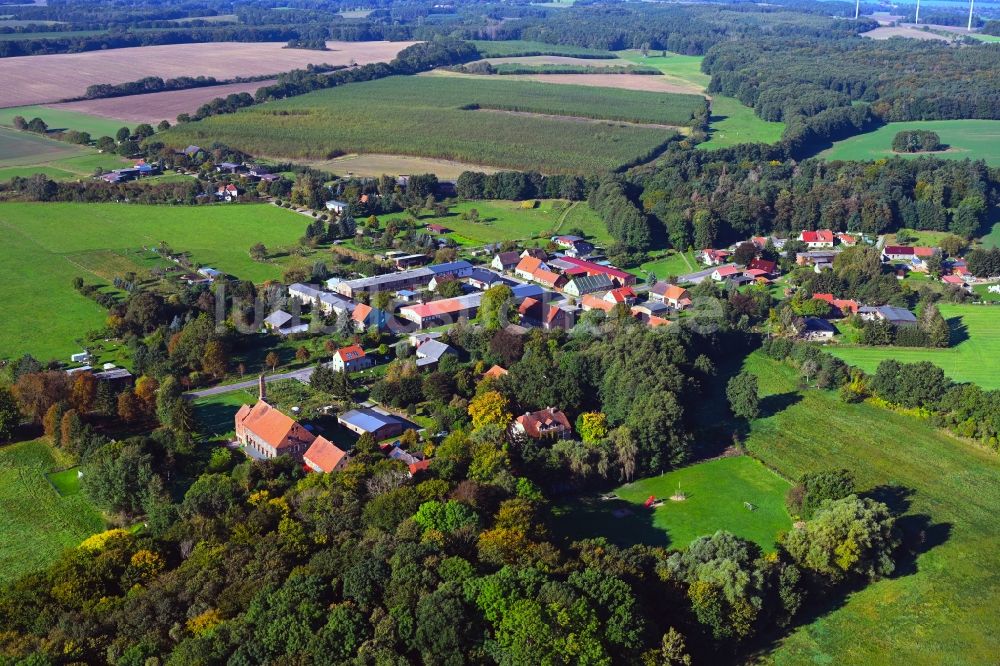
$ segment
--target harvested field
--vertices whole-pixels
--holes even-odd
[[[275,83],[277,79],[270,79],[261,81],[195,88],[184,90],[167,91],[129,96],[126,101],[119,97],[77,101],[68,103],[45,105],[50,109],[79,112],[131,123],[155,123],[164,119],[172,122],[180,113],[193,113],[200,106],[216,98],[244,92],[254,94],[257,89]]]
[[[926,40],[932,40],[949,41],[947,37],[931,32],[909,27],[901,26],[894,27],[884,26],[861,34],[867,38],[882,40],[894,37],[902,37]]]
[[[585,58],[554,55],[545,55],[541,56],[515,57],[497,57],[483,59],[493,65],[509,64],[530,65],[575,65],[589,67],[610,67],[627,65],[632,63],[615,58],[607,59]]]
[[[56,102],[83,94],[88,85],[103,83],[118,84],[154,75],[164,78],[182,76],[211,76],[222,79],[244,76],[275,74],[311,64],[344,64],[389,61],[400,51],[415,42],[327,42],[330,51],[315,51],[299,49],[284,49],[281,42],[183,44],[116,49],[78,53],[15,57],[0,59],[0,81],[4,82],[3,106],[15,106]]]
[[[500,170],[493,167],[450,160],[399,155],[377,154],[349,154],[331,160],[299,161],[298,163],[339,174],[367,177],[377,177],[384,174],[393,175],[433,173],[441,179],[455,179],[464,171],[472,170],[487,173],[492,173]]]
[[[639,91],[685,94],[691,94],[690,86],[679,84],[666,80],[665,77],[644,75],[612,74],[518,74],[504,76],[504,80],[512,80],[535,81],[547,83],[610,88]],[[468,75],[473,76],[484,77],[477,75]]]

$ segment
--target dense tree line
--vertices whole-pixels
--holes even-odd
[[[728,244],[755,235],[797,236],[801,230],[822,228],[875,234],[888,233],[903,227],[950,232],[965,239],[977,235],[988,220],[987,212],[1000,196],[998,173],[981,162],[940,160],[932,158],[881,160],[873,163],[781,160],[750,145],[712,152],[671,150],[654,167],[631,176],[642,189],[640,196],[644,209],[657,218],[672,246],[682,250],[692,244],[697,249]]]
[[[463,199],[495,199],[518,200],[541,198],[559,198],[577,201],[585,199],[596,186],[596,179],[573,175],[543,175],[536,172],[498,172],[490,174],[479,172],[466,171],[461,173],[456,182],[456,194]]]
[[[750,39],[720,43],[708,51],[702,68],[713,76],[708,91],[737,97],[765,120],[782,121],[790,124],[783,143],[790,154],[803,155],[847,134],[861,132],[879,122],[964,118],[1000,118],[1000,82],[993,75],[1000,67],[1000,48],[989,45],[958,49],[934,40],[873,40],[861,38],[826,39],[798,38]],[[968,86],[969,80],[977,80],[977,86]]]

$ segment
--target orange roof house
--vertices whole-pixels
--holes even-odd
[[[348,459],[347,452],[322,436],[318,436],[303,455],[303,462],[313,471],[324,473],[329,473],[342,468],[346,465]]]
[[[248,450],[256,452],[259,456],[268,459],[287,454],[299,459],[317,437],[293,419],[266,403],[266,390],[264,378],[261,374],[259,381],[259,400],[254,406],[244,405],[237,412],[235,418],[235,431],[237,441]]]
[[[567,439],[572,435],[572,428],[566,415],[560,410],[550,407],[536,412],[529,412],[517,417],[512,427],[515,434],[529,437],[534,439],[551,438]]]
[[[599,309],[605,312],[610,312],[615,306],[615,304],[609,302],[593,294],[585,294],[580,301],[581,306],[585,310]]]
[[[499,378],[508,374],[508,371],[504,368],[498,365],[494,365],[484,373],[484,378],[495,379]]]

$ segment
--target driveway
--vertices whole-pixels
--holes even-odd
[[[188,398],[195,399],[246,389],[255,389],[258,385],[258,379],[251,380],[230,384],[223,385],[185,393]],[[269,375],[265,375],[265,383],[291,379],[308,384],[314,369],[314,365],[290,372]]]

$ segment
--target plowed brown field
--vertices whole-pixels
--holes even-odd
[[[167,78],[181,76],[211,76],[222,79],[244,76],[275,74],[311,64],[361,64],[391,60],[398,52],[414,42],[328,42],[329,51],[285,49],[281,42],[249,43],[217,43],[183,44],[116,49],[80,53],[0,58],[0,107],[50,103],[82,95],[89,85],[103,83],[117,84],[152,76]]]

